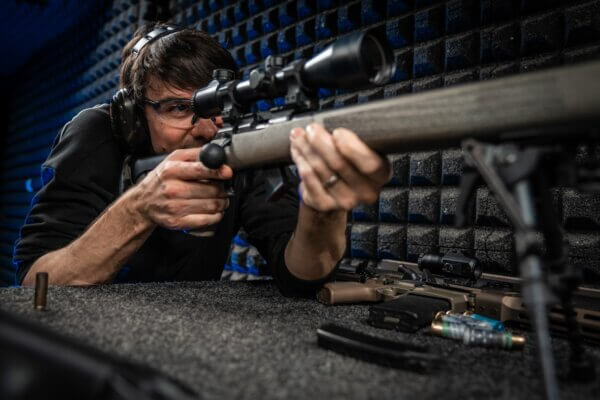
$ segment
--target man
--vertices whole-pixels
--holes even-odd
[[[87,285],[114,282],[219,279],[232,237],[243,226],[252,242],[265,258],[277,283],[284,293],[308,294],[326,280],[345,251],[346,212],[362,202],[373,203],[390,176],[389,162],[371,150],[347,129],[336,129],[331,134],[318,125],[294,129],[290,134],[292,159],[296,163],[301,181],[298,190],[291,190],[280,200],[272,204],[266,202],[260,171],[235,173],[225,164],[217,170],[208,169],[197,160],[201,146],[211,140],[222,125],[222,119],[202,119],[193,124],[190,103],[194,90],[209,83],[213,68],[236,69],[232,56],[204,33],[188,29],[170,31],[160,26],[147,26],[139,29],[122,53],[121,86],[132,96],[144,126],[128,136],[111,127],[108,105],[103,105],[82,111],[62,129],[43,168],[44,185],[36,195],[15,249],[14,260],[18,267],[17,280],[24,285],[33,285],[36,272],[47,271],[51,284]],[[119,190],[123,163],[129,154],[138,157],[169,152],[168,157],[139,183],[120,195]],[[214,226],[214,237],[197,237],[184,232]],[[231,181],[236,195],[228,199],[222,182]]]

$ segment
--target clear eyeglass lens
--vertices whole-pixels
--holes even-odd
[[[191,101],[187,100],[174,99],[169,101],[161,102],[156,110],[158,115],[166,122],[173,126],[180,127],[186,127],[190,126],[193,113]]]

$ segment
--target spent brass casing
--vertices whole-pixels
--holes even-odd
[[[48,272],[38,272],[36,275],[36,279],[34,297],[34,309],[41,311],[46,310],[46,303],[48,283]]]

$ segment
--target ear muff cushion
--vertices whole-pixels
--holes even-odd
[[[144,118],[140,115],[141,111],[136,105],[134,99],[129,94],[127,89],[123,88],[116,92],[111,99],[110,108],[110,116],[113,133],[116,138],[121,144],[125,145],[130,153],[138,153],[147,150],[148,141],[147,126]]]
[[[114,133],[124,139],[130,136],[135,127],[135,120],[136,116],[135,111],[135,104],[129,95],[127,89],[121,89],[113,95],[110,105],[110,113],[112,129]]]

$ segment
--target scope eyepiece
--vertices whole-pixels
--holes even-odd
[[[215,79],[206,86],[196,91],[192,98],[192,106],[195,116],[202,118],[208,118],[220,115],[222,108],[222,100],[219,96],[218,91],[220,84],[219,80]]]

